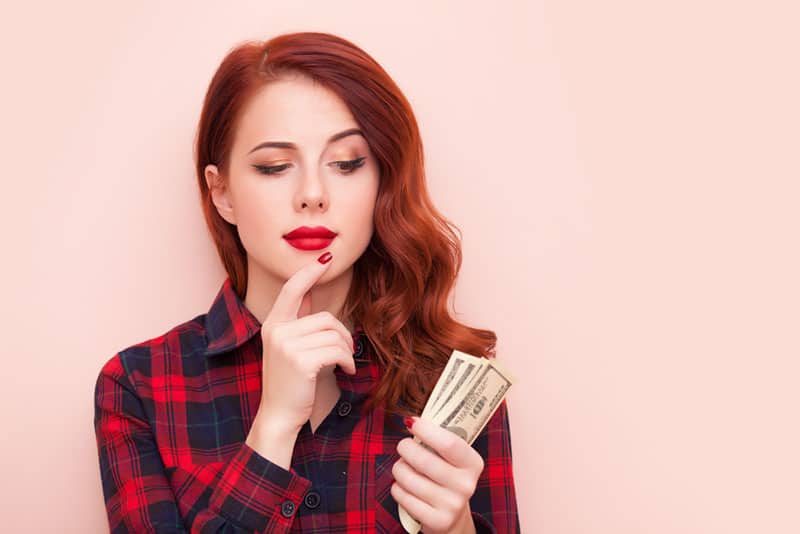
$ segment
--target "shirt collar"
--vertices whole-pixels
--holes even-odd
[[[205,327],[207,346],[204,355],[209,357],[231,351],[243,345],[255,335],[260,332],[261,324],[234,290],[230,277],[227,276],[212,303],[210,308],[205,317]],[[355,325],[353,335],[357,349],[355,357],[358,371],[370,375],[367,365],[372,355],[372,349],[367,340],[360,325]]]
[[[214,299],[205,319],[205,328],[207,343],[207,347],[204,354],[210,356],[227,352],[237,348],[251,339],[254,335],[260,331],[261,323],[245,305],[234,290],[230,277],[226,278]]]
[[[205,318],[207,345],[204,355],[210,357],[227,353],[243,345],[260,333],[261,323],[245,305],[233,288],[230,277],[226,277],[213,302]],[[374,349],[360,324],[356,324],[352,333],[355,347],[354,360],[356,367],[356,374],[352,375],[347,374],[338,365],[334,370],[337,382],[342,392],[344,400],[356,408],[371,394],[382,373],[382,369],[377,360]]]

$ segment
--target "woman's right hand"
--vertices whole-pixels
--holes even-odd
[[[356,374],[352,333],[328,310],[310,314],[311,304],[311,287],[327,271],[333,260],[323,263],[316,259],[295,273],[285,282],[261,328],[263,352],[262,394],[258,416],[270,428],[279,432],[296,435],[311,415],[314,402],[318,375],[324,369],[338,365],[348,374]],[[324,259],[327,252],[319,258]]]

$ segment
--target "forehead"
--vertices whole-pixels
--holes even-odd
[[[246,144],[245,150],[249,150],[250,146],[265,141],[288,141],[309,149],[322,149],[330,136],[337,132],[358,126],[348,107],[335,93],[304,76],[297,75],[270,82],[260,89],[255,94],[243,109],[236,134],[237,144]],[[360,139],[360,136],[351,136],[349,140]]]

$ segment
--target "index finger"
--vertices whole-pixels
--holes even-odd
[[[314,261],[310,262],[292,275],[283,285],[267,317],[264,322],[280,322],[298,319],[298,313],[304,296],[313,285],[326,271],[332,260],[331,252],[326,252]],[[321,262],[327,258],[326,264]]]

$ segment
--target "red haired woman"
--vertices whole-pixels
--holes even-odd
[[[416,419],[453,349],[494,358],[495,333],[457,323],[446,309],[461,261],[461,246],[448,221],[436,211],[426,191],[421,138],[411,109],[398,87],[376,61],[351,42],[327,33],[306,32],[281,35],[265,42],[247,42],[229,52],[210,82],[196,136],[196,171],[204,217],[228,275],[208,310],[161,335],[124,349],[105,362],[96,383],[94,420],[105,501],[111,532],[403,532],[398,516],[398,503],[420,522],[424,533],[519,532],[507,407],[504,401],[472,445],[428,421]],[[433,450],[415,443],[414,434]]]

